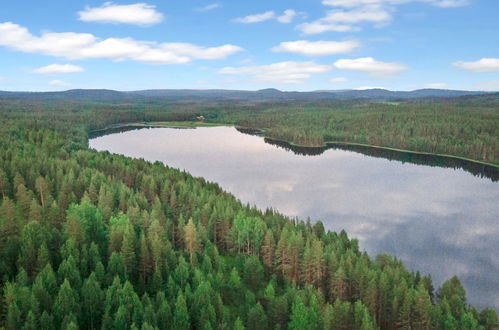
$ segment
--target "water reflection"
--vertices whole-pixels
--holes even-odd
[[[499,181],[499,170],[491,166],[470,161],[455,158],[432,155],[412,153],[358,145],[349,145],[330,143],[325,147],[306,147],[294,146],[286,142],[281,141],[268,138],[265,138],[265,142],[285,149],[299,155],[304,155],[313,156],[320,155],[329,149],[338,149],[357,152],[373,157],[399,161],[403,163],[410,163],[428,166],[444,167],[456,169],[462,169],[476,176],[488,178],[494,181]]]
[[[338,148],[324,149],[314,157],[294,153],[273,144],[266,143],[262,137],[240,133],[234,128],[218,127],[183,130],[160,128],[135,130],[98,137],[89,141],[92,148],[165,163],[218,183],[241,200],[262,208],[272,207],[287,215],[322,220],[327,228],[336,231],[344,229],[352,236],[359,238],[361,247],[371,255],[387,252],[401,258],[409,268],[432,274],[436,285],[455,274],[459,275],[467,289],[470,302],[478,305],[499,307],[499,261],[496,255],[499,250],[499,184],[488,178],[474,176],[457,166],[435,167],[436,163],[426,164],[423,158],[414,161],[413,157],[400,159],[401,155],[393,155],[387,159],[377,153],[369,156],[364,152],[344,150]]]

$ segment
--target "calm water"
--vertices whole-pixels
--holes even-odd
[[[262,208],[272,207],[289,216],[323,221],[326,228],[337,231],[345,229],[349,235],[360,239],[360,246],[372,256],[386,252],[401,258],[408,268],[432,274],[436,287],[453,275],[459,275],[467,290],[469,301],[480,306],[499,307],[499,183],[493,181],[499,173],[489,169],[486,177],[475,176],[477,169],[459,169],[440,167],[422,165],[423,159],[416,160],[417,164],[386,159],[377,153],[369,156],[359,152],[336,149],[312,151],[313,157],[297,149],[293,152],[278,145],[267,143],[262,137],[240,133],[235,128],[218,127],[214,128],[181,129],[157,128],[134,130],[102,136],[90,140],[90,147],[151,161],[161,161],[170,166],[182,169],[215,182],[241,200]],[[408,156],[394,156],[406,160]]]

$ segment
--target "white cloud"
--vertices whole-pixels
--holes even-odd
[[[196,8],[196,11],[203,12],[210,11],[220,7],[220,4],[218,3],[211,3],[213,4],[209,4],[203,7],[200,7]]]
[[[329,10],[324,17],[311,22],[304,23],[297,26],[298,30],[305,34],[318,34],[326,32],[348,32],[360,30],[359,24],[364,23],[372,23],[376,27],[382,27],[389,23],[392,19],[392,13],[397,5],[413,2],[422,2],[443,8],[447,8],[464,6],[470,4],[470,0],[323,0],[322,5],[333,7],[333,10]]]
[[[139,25],[150,25],[158,23],[163,20],[163,14],[162,14],[156,10],[155,6],[144,3],[139,3],[127,5],[120,5],[109,2],[105,2],[102,6],[93,8],[87,7],[82,11],[78,12],[79,16],[79,20],[87,22],[114,23],[119,23]]]
[[[344,41],[317,41],[313,42],[305,40],[297,40],[299,41],[282,42],[277,46],[272,48],[272,51],[277,52],[288,52],[295,53],[308,56],[321,56],[334,54],[338,54],[349,53],[356,48],[360,47],[360,43],[354,40]]]
[[[382,7],[378,6],[367,6],[348,11],[329,11],[326,17],[321,20],[326,22],[339,23],[344,23],[346,24],[363,22],[384,23],[391,19],[391,15],[387,10]]]
[[[429,2],[434,5],[442,8],[446,8],[459,7],[466,6],[470,4],[470,1],[468,0],[428,0],[425,2]]]
[[[322,3],[323,5],[339,7],[343,7],[350,8],[368,5],[374,5],[389,4],[391,5],[405,3],[412,1],[410,0],[323,0]]]
[[[52,64],[42,67],[38,68],[32,71],[32,73],[43,74],[55,74],[70,73],[83,72],[84,70],[82,67],[70,64]]]
[[[315,21],[298,25],[297,28],[302,32],[306,34],[317,34],[330,31],[339,32],[355,31],[360,29],[355,25],[364,22],[368,22],[373,23],[379,26],[386,24],[390,21],[392,17],[389,10],[380,6],[374,5],[370,5],[349,10],[334,10],[328,11],[325,17]]]
[[[154,64],[184,64],[196,59],[205,59],[210,60],[223,59],[235,53],[244,50],[237,46],[229,44],[217,47],[204,47],[186,43],[160,43],[148,41],[141,41],[130,38],[113,38],[101,39],[91,34],[67,32],[63,33],[45,32],[40,37],[32,35],[26,28],[13,23],[0,23],[0,45],[16,50],[30,53],[34,53],[71,59],[86,59],[105,58],[113,60],[132,60]]]
[[[296,16],[297,15],[296,11],[291,9],[286,9],[282,15],[277,17],[277,19],[279,22],[284,24],[291,23]]]
[[[195,59],[212,60],[222,59],[227,57],[235,53],[242,51],[242,48],[229,44],[217,47],[203,47],[195,45],[188,43],[165,43],[160,45],[160,47],[163,51],[167,51],[184,56]]]
[[[71,85],[70,83],[60,80],[53,80],[49,82],[50,87],[51,86],[60,87],[66,87]]]
[[[470,0],[324,0],[321,2],[325,5],[330,6],[350,8],[368,5],[396,5],[403,4],[411,2],[422,2],[427,3],[443,8],[447,8],[465,6],[470,4]]]
[[[219,70],[218,74],[234,75],[251,76],[255,81],[279,83],[284,84],[297,84],[302,83],[313,75],[327,72],[331,70],[331,66],[317,64],[313,62],[297,62],[290,61],[286,62],[281,62],[268,65],[256,66],[230,67],[226,67]]]
[[[468,62],[460,61],[453,63],[454,67],[465,70],[476,72],[499,72],[499,58],[483,58],[479,60],[472,62]]]
[[[319,34],[327,32],[348,32],[357,31],[360,29],[351,25],[339,24],[335,24],[324,22],[320,20],[308,23],[303,23],[297,26],[297,29],[303,33],[308,35]]]
[[[424,86],[424,88],[437,89],[447,89],[449,88],[448,84],[444,83],[429,83]]]
[[[394,63],[384,62],[378,61],[371,57],[364,57],[366,58],[350,59],[341,59],[335,62],[334,65],[337,68],[343,70],[349,70],[369,73],[371,76],[380,77],[392,75],[401,72],[407,68],[403,65],[398,63]]]
[[[248,24],[257,23],[274,19],[281,23],[286,24],[292,22],[293,20],[298,14],[295,10],[291,9],[286,9],[282,15],[277,16],[274,11],[267,11],[267,12],[250,15],[233,19],[232,21],[239,23]]]
[[[340,83],[347,82],[348,80],[347,78],[343,77],[338,77],[336,78],[331,78],[329,81],[332,83]]]
[[[236,22],[246,24],[256,23],[266,21],[274,18],[275,16],[275,12],[273,11],[267,11],[267,12],[256,14],[250,15],[243,17],[237,18],[232,21]]]

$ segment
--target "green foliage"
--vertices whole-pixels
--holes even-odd
[[[496,115],[487,109],[440,105],[386,105],[340,104],[347,109],[333,109],[328,105],[304,105],[284,110],[283,105],[258,105],[233,109],[184,104],[180,106],[134,104],[124,105],[38,101],[28,103],[0,99],[0,197],[0,328],[11,329],[287,329],[395,329],[399,328],[494,329],[498,324],[496,311],[489,309],[478,312],[467,304],[464,289],[457,278],[452,278],[439,289],[434,300],[431,279],[407,271],[400,261],[384,254],[373,260],[359,250],[357,241],[348,238],[345,232],[337,233],[326,231],[322,225],[293,221],[271,210],[263,212],[242,204],[217,185],[160,164],[87,149],[87,134],[90,130],[121,122],[141,121],[184,120],[202,112],[208,120],[268,128],[267,134],[298,141],[315,142],[332,138],[395,145],[410,131],[408,125],[414,125],[412,144],[419,139],[416,135],[428,129],[428,139],[434,142],[441,132],[461,132],[458,123],[472,111],[482,114],[463,121],[465,137],[474,136],[472,147],[454,148],[460,153],[480,159],[496,161],[497,141],[491,141],[497,132]],[[463,145],[455,134],[434,145],[437,152],[451,141]],[[438,110],[436,124],[415,123]],[[372,131],[365,118],[369,118],[383,130]],[[418,148],[425,149],[429,145],[424,138]],[[446,115],[450,124],[441,124]]]

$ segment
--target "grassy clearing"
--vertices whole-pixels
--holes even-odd
[[[214,123],[197,121],[162,121],[160,122],[133,122],[129,123],[121,124],[110,125],[102,129],[94,130],[94,132],[101,131],[125,127],[141,127],[139,126],[148,127],[153,127],[176,128],[185,128],[208,127],[233,126],[229,124],[218,123]]]
[[[174,128],[183,128],[188,127],[186,128],[199,127],[210,127],[227,126],[231,126],[231,125],[220,123],[216,123],[197,121],[163,121],[161,122],[154,122],[144,123],[145,126],[171,127]]]

